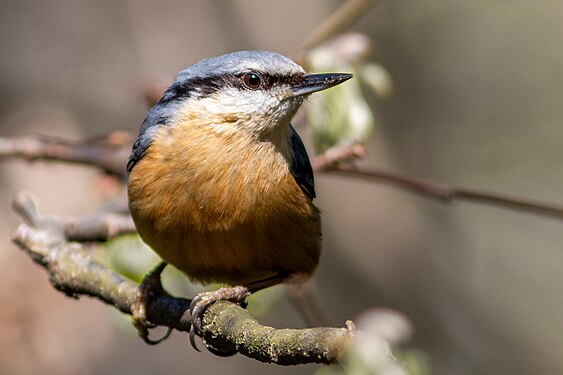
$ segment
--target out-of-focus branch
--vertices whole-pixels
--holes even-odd
[[[390,184],[433,198],[446,202],[460,201],[463,200],[493,205],[505,208],[509,208],[521,211],[556,217],[563,220],[563,205],[554,203],[531,199],[503,193],[498,193],[475,189],[461,187],[457,187],[433,181],[420,179],[409,177],[388,171],[372,169],[343,167],[335,166],[327,169],[327,172],[367,179],[375,180]]]
[[[82,141],[72,141],[46,136],[25,136],[14,138],[0,138],[0,159],[7,158],[19,158],[31,161],[39,160],[60,161],[78,164],[93,165],[111,175],[123,177],[125,173],[125,162],[131,150],[135,135],[129,132],[115,131],[98,138],[87,139]]]
[[[345,142],[337,145],[316,156],[311,161],[311,166],[314,171],[327,171],[344,162],[351,162],[366,156],[366,151],[364,145]]]
[[[85,219],[75,219],[66,221],[63,225],[64,232],[67,240],[80,242],[95,241],[102,242],[123,234],[136,233],[136,229],[131,217],[129,214],[122,214],[109,212],[94,215]]]
[[[131,314],[136,295],[138,285],[91,258],[88,252],[79,243],[67,241],[64,228],[58,222],[39,214],[31,198],[24,194],[19,194],[14,201],[14,208],[22,217],[26,223],[19,226],[13,236],[13,241],[28,254],[38,264],[47,270],[51,284],[58,290],[73,298],[85,295],[93,297],[113,306],[125,314]],[[326,364],[338,362],[355,336],[353,326],[350,322],[347,328],[319,328],[298,330],[292,329],[276,329],[261,325],[242,308],[229,302],[220,302],[212,305],[205,312],[203,329],[206,342],[217,348],[229,351],[235,349],[242,354],[260,361],[288,365],[311,363],[321,363]],[[150,322],[182,331],[189,331],[190,327],[189,300],[166,295],[152,294],[147,307],[147,317]]]
[[[503,193],[488,192],[483,190],[452,186],[434,181],[410,177],[393,172],[379,169],[370,169],[349,164],[345,165],[341,162],[351,161],[362,157],[364,152],[362,146],[352,145],[340,145],[326,151],[312,160],[313,169],[318,172],[325,172],[372,180],[394,185],[407,190],[448,203],[461,200],[470,201],[544,215],[555,217],[563,219],[563,205],[554,203],[530,199]]]
[[[316,47],[325,41],[346,29],[364,15],[370,9],[379,3],[379,0],[348,0],[339,8],[335,11],[316,28],[313,31],[294,51],[290,56],[298,63],[304,65],[306,53],[311,49]]]
[[[346,163],[365,156],[365,147],[355,144],[340,144],[313,158],[311,162],[314,171],[338,174],[387,183],[420,194],[446,202],[465,200],[549,216],[563,218],[563,205],[506,194],[462,187],[457,187],[429,180],[415,178],[379,169],[360,167]],[[94,166],[114,175],[124,176],[124,165],[134,139],[134,134],[130,132],[114,131],[102,137],[80,141],[71,141],[48,137],[38,137],[0,138],[0,158],[22,158],[28,160],[38,160],[61,161]],[[134,232],[134,225],[122,208],[123,215],[112,212],[101,213],[85,219],[65,222],[67,239],[77,241],[101,241],[119,234]],[[126,207],[125,203],[121,202],[122,207]]]
[[[462,187],[457,187],[429,180],[415,178],[388,171],[355,166],[347,163],[365,156],[365,147],[355,144],[341,144],[312,159],[313,171],[337,174],[383,182],[420,194],[446,202],[465,200],[549,216],[563,218],[563,205],[506,194]],[[124,166],[134,139],[134,134],[130,132],[114,131],[102,137],[80,141],[71,141],[48,137],[36,137],[0,138],[0,158],[21,158],[29,160],[44,160],[69,162],[97,167],[113,175],[124,176]],[[114,212],[105,212],[86,219],[66,222],[65,228],[68,240],[83,241],[102,241],[119,234],[134,232],[134,226],[127,214],[120,215]]]
[[[99,212],[81,219],[75,219],[61,218],[56,216],[48,217],[43,215],[40,217],[36,210],[34,202],[26,195],[18,195],[15,200],[14,207],[17,212],[24,218],[26,222],[37,226],[40,222],[43,226],[47,225],[52,229],[56,228],[59,233],[66,241],[87,242],[95,241],[102,242],[123,234],[136,233],[136,229],[131,217],[128,212],[125,194],[121,194],[113,203]]]
[[[302,65],[306,65],[306,56],[308,51],[316,47],[350,27],[355,22],[368,12],[372,8],[378,4],[381,0],[347,0],[307,36],[300,45],[299,44],[289,56],[296,62]],[[156,104],[170,83],[166,81],[159,81],[146,84],[143,91],[145,103],[150,107]]]

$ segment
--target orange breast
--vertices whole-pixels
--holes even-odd
[[[129,177],[128,190],[131,213],[142,239],[165,260],[186,273],[191,279],[201,282],[220,282],[234,285],[259,280],[285,270],[310,276],[319,261],[321,234],[319,212],[297,185],[289,171],[286,159],[272,143],[255,139],[240,132],[221,133],[186,123],[172,127],[162,127],[154,139],[145,156],[135,165]]]

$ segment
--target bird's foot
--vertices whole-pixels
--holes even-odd
[[[195,335],[202,337],[203,333],[203,318],[205,310],[213,303],[220,300],[226,300],[240,305],[246,307],[246,299],[251,293],[248,287],[242,286],[234,286],[236,287],[222,288],[215,291],[203,292],[194,297],[190,305],[190,310],[192,326],[190,332],[190,342],[193,348],[199,351],[199,350],[195,344]],[[230,356],[236,354],[236,350],[229,351],[225,352],[213,347],[204,342],[208,350],[217,355],[224,356]]]
[[[150,298],[156,294],[166,294],[161,283],[161,274],[167,264],[165,262],[161,262],[144,277],[136,292],[136,297],[132,309],[132,321],[133,325],[137,330],[139,336],[146,344],[155,345],[163,341],[168,338],[173,328],[168,328],[164,336],[156,340],[150,339],[148,330],[157,326],[147,320],[147,306]]]

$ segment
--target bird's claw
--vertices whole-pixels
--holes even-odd
[[[245,299],[251,294],[248,288],[244,286],[234,286],[236,287],[225,288],[221,288],[215,291],[203,292],[194,297],[190,305],[191,320],[192,324],[189,335],[191,344],[193,348],[199,351],[194,340],[196,335],[203,338],[203,318],[205,310],[213,303],[220,300],[226,300],[241,305],[245,305]],[[237,350],[227,351],[223,351],[213,347],[204,341],[207,349],[214,354],[221,356],[230,356],[236,354]]]
[[[137,290],[134,302],[132,308],[132,321],[133,325],[137,330],[139,337],[146,343],[150,345],[155,345],[167,339],[171,333],[172,328],[168,327],[167,331],[161,338],[154,340],[149,337],[149,329],[157,327],[157,326],[147,320],[147,305],[151,296],[156,293],[165,293],[161,284],[160,276],[166,265],[166,263],[160,263],[159,265],[146,275]]]

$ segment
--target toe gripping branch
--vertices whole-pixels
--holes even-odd
[[[72,297],[89,296],[108,304],[124,314],[131,314],[137,311],[137,316],[143,316],[152,322],[149,326],[161,325],[188,333],[191,328],[190,304],[192,299],[172,297],[157,287],[155,292],[150,292],[151,288],[142,287],[96,261],[80,242],[71,242],[64,234],[65,224],[38,212],[32,198],[26,194],[19,194],[14,201],[14,208],[24,220],[13,233],[12,240],[16,245],[49,275],[49,281],[54,288]],[[224,355],[235,348],[243,355],[265,363],[275,363],[279,365],[292,365],[310,363],[339,363],[343,355],[355,340],[356,335],[351,322],[347,322],[347,328],[277,329],[261,325],[246,312],[234,304],[218,301],[205,310],[205,339],[217,347],[225,348],[218,353]],[[246,287],[253,293],[260,289],[283,281],[280,274],[276,281],[274,277],[266,283],[254,283]],[[136,300],[143,301],[143,296],[148,296],[149,305],[134,306]],[[163,270],[165,265],[160,265],[156,274]]]
[[[149,329],[157,327],[147,319],[147,308],[149,300],[151,297],[157,294],[161,294],[168,295],[162,286],[161,279],[161,275],[168,263],[161,262],[144,277],[137,291],[135,301],[132,310],[132,319],[133,325],[137,330],[139,337],[146,343],[150,345],[155,345],[167,339],[170,335],[172,331],[172,327],[168,327],[166,332],[161,338],[154,340],[149,337]]]
[[[195,336],[201,337],[206,348],[215,355],[222,356],[231,356],[237,353],[237,349],[223,349],[217,348],[208,343],[203,336],[203,320],[206,309],[215,302],[221,300],[226,300],[241,305],[244,309],[246,306],[246,298],[251,292],[248,287],[240,286],[236,286],[231,288],[222,288],[218,290],[200,293],[191,301],[189,311],[191,319],[191,325],[189,335],[190,344],[195,350],[199,351],[195,341]],[[165,262],[161,262],[144,277],[137,291],[132,313],[133,326],[137,329],[139,337],[146,343],[150,345],[155,345],[167,339],[172,332],[172,328],[168,327],[166,333],[158,339],[151,339],[149,336],[149,330],[158,326],[147,319],[147,308],[149,300],[156,295],[169,295],[163,288],[161,281],[161,274],[167,265]]]
[[[232,349],[224,350],[213,346],[206,341],[203,335],[203,321],[205,310],[213,303],[220,300],[226,300],[240,305],[244,308],[247,306],[246,299],[251,293],[248,287],[242,286],[234,286],[236,287],[222,288],[215,291],[204,292],[197,295],[192,301],[190,305],[190,311],[192,324],[189,335],[190,342],[193,348],[199,351],[195,342],[195,336],[201,337],[207,349],[215,355],[226,357],[231,356],[237,353],[237,349]]]

